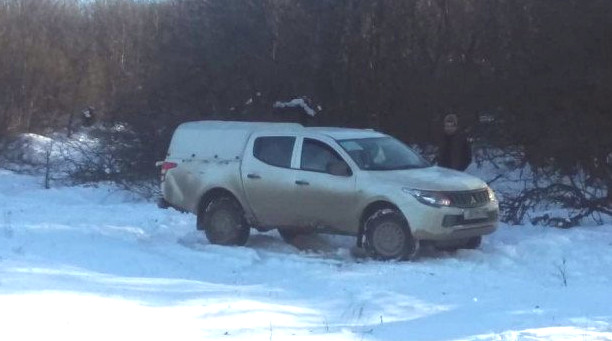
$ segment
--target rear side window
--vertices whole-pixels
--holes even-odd
[[[272,137],[259,137],[255,139],[253,153],[254,157],[263,162],[270,165],[279,167],[290,168],[293,150],[296,138],[295,137],[276,136]]]

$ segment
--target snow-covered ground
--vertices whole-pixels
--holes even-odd
[[[379,262],[351,257],[352,238],[321,236],[304,237],[294,246],[285,244],[275,232],[253,233],[246,247],[222,247],[209,244],[195,229],[195,217],[155,206],[109,186],[42,189],[42,178],[0,170],[0,340],[429,340],[612,340],[612,225],[583,227],[565,230],[533,226],[503,227],[484,240],[481,249],[449,253],[425,250],[415,262]]]

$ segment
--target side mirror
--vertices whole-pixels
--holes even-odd
[[[327,163],[326,169],[329,174],[339,176],[348,176],[352,175],[352,173],[350,169],[346,163],[342,161],[338,160],[332,160]]]

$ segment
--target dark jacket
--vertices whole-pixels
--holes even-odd
[[[439,148],[438,163],[439,166],[463,171],[468,167],[472,160],[472,155],[471,146],[465,133],[458,131],[454,134],[450,135],[444,134]]]

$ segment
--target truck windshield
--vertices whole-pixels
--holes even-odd
[[[364,170],[397,170],[430,167],[429,163],[409,147],[392,137],[377,137],[373,138],[348,139],[337,141],[340,145],[351,157],[360,168]]]

